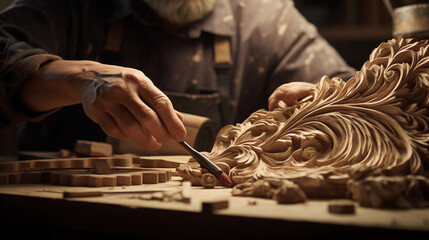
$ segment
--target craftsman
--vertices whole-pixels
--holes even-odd
[[[309,94],[315,83],[324,75],[341,77],[346,80],[354,74],[354,69],[350,68],[332,47],[319,35],[315,27],[306,21],[294,7],[293,1],[283,0],[247,1],[243,0],[170,0],[18,0],[0,14],[0,125],[5,126],[25,122],[20,128],[20,150],[51,151],[70,147],[77,139],[105,141],[106,134],[114,138],[123,139],[131,138],[146,149],[157,149],[164,143],[172,139],[182,141],[186,135],[180,111],[212,118],[220,127],[226,124],[241,122],[255,110],[266,108],[269,97],[269,109],[273,109],[280,99],[290,103]]]

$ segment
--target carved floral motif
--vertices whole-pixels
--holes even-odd
[[[218,134],[212,151],[204,154],[224,170],[234,182],[233,195],[255,196],[257,191],[250,191],[261,185],[261,181],[266,181],[268,186],[274,190],[279,184],[272,184],[273,179],[292,182],[291,186],[295,184],[310,198],[328,198],[345,197],[352,193],[352,197],[359,202],[359,189],[354,183],[372,175],[391,176],[424,175],[425,169],[429,169],[429,45],[427,40],[417,41],[410,39],[393,39],[382,44],[372,52],[369,59],[355,75],[347,81],[337,78],[323,77],[311,95],[292,106],[281,105],[273,111],[259,110],[250,115],[243,123],[225,126]],[[200,184],[202,173],[199,164],[191,159],[190,164],[181,166],[178,170],[181,175],[195,184]],[[418,180],[427,191],[426,200],[429,200],[429,180]],[[295,199],[297,191],[290,191],[290,199]],[[399,208],[403,205],[393,204]]]

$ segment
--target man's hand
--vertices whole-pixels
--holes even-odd
[[[167,96],[160,91],[142,72],[135,69],[127,68],[88,61],[70,61],[58,60],[50,63],[40,69],[23,87],[20,95],[23,102],[31,110],[41,112],[64,106],[81,103],[87,116],[95,122],[99,124],[106,134],[117,139],[132,139],[146,149],[156,150],[160,148],[161,144],[173,139],[177,141],[184,141],[186,134],[186,130],[182,122],[183,118],[180,113],[176,112]]]
[[[268,101],[269,106],[268,107],[270,111],[278,107],[278,102],[281,101],[285,102],[288,106],[294,105],[301,99],[306,97],[310,95],[312,90],[315,89],[316,85],[311,83],[301,82],[292,82],[290,83],[284,84],[278,87],[272,94],[269,98]]]

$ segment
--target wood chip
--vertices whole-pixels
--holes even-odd
[[[213,213],[213,211],[223,209],[225,209],[229,207],[229,200],[227,199],[223,199],[225,200],[217,200],[203,201],[202,204],[202,212],[205,213]]]
[[[328,206],[328,210],[330,213],[341,214],[354,214],[355,212],[355,204],[353,201],[347,200],[334,200],[330,202]]]

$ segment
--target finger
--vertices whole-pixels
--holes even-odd
[[[118,139],[127,139],[128,137],[121,131],[119,127],[115,121],[109,114],[104,112],[100,114],[96,122],[97,122],[105,133],[111,137]]]
[[[289,98],[295,102],[298,102],[296,101],[300,100],[309,95],[309,91],[305,90],[298,90],[296,91],[291,93],[291,98]]]
[[[137,93],[133,93],[131,97],[126,99],[122,100],[123,105],[125,106],[132,115],[136,121],[138,121],[141,126],[148,131],[149,134],[153,136],[160,143],[164,143],[172,139],[162,121],[159,117],[156,112],[144,103]]]
[[[268,109],[271,111],[278,107],[278,102],[279,100],[275,91],[269,98],[268,101]]]
[[[180,112],[176,111],[176,114],[179,118],[182,123],[184,121],[184,117],[183,116]]]
[[[156,138],[143,128],[133,115],[129,112],[127,108],[119,104],[112,107],[109,111],[109,113],[113,118],[119,127],[122,132],[127,136],[143,147],[148,149],[155,150],[161,148],[161,143],[158,142]]]
[[[148,104],[150,108],[154,110],[159,117],[163,124],[166,128],[170,136],[174,138],[177,141],[183,141],[186,136],[186,130],[181,120],[174,109],[171,102],[168,97],[152,84],[152,86],[148,87],[141,87],[139,90],[139,94],[142,99]]]
[[[271,100],[270,99],[269,104],[268,108],[270,112],[271,111],[278,107],[278,102],[273,100]]]

